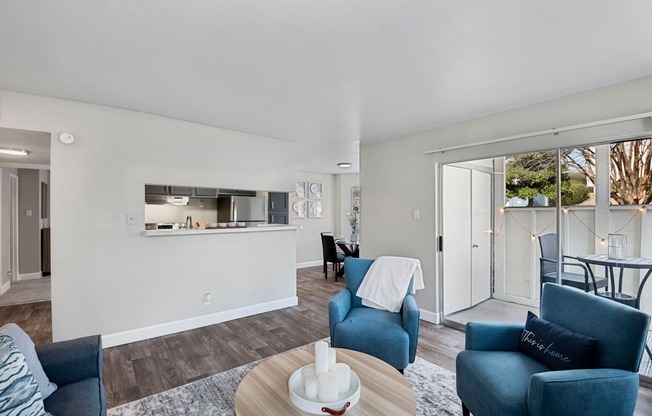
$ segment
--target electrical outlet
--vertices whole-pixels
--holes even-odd
[[[420,220],[420,209],[414,209],[413,212],[413,219],[416,220]]]
[[[209,293],[205,293],[203,297],[203,301],[205,306],[206,306],[210,305],[212,301],[212,297],[210,291]]]

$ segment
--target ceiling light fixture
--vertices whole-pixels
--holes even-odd
[[[0,147],[0,152],[1,154],[14,155],[25,156],[29,154],[30,152],[24,149],[10,148],[4,147]]]
[[[341,162],[337,164],[340,168],[349,168],[353,165],[351,163],[347,162]]]

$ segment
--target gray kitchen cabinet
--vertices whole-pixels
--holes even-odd
[[[280,192],[270,192],[268,198],[268,223],[273,224],[289,224],[289,194]]]
[[[173,186],[169,186],[170,195],[177,196],[193,196],[193,187]]]
[[[145,187],[145,194],[148,195],[167,195],[168,193],[168,187],[165,185],[152,185],[146,184]]]
[[[195,188],[195,196],[200,197],[208,197],[213,198],[217,197],[217,192],[219,191],[215,188]]]

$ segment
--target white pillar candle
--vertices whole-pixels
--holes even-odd
[[[328,372],[328,362],[329,358],[328,349],[328,343],[322,341],[315,343],[315,372],[317,376],[323,373]]]
[[[336,363],[333,368],[332,372],[337,375],[338,389],[339,394],[346,393],[350,388],[350,366],[344,363]]]
[[[302,382],[305,384],[306,377],[311,376],[316,376],[314,363],[310,365],[306,366],[303,368],[302,375]]]
[[[319,401],[323,403],[327,403],[334,402],[338,400],[338,387],[337,374],[329,372],[325,372],[318,375],[318,397]]]
[[[333,371],[333,368],[336,363],[336,350],[333,348],[329,348],[328,352],[329,354],[329,371]]]
[[[314,375],[309,375],[304,378],[304,385],[305,399],[313,401],[317,401],[318,397],[318,387],[319,385],[317,377]]]

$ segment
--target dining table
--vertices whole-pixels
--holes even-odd
[[[619,259],[611,258],[607,255],[603,254],[583,254],[576,256],[577,260],[585,263],[592,279],[594,278],[594,273],[591,265],[605,267],[610,286],[608,291],[600,292],[596,291],[597,295],[635,308],[640,309],[641,296],[645,285],[652,273],[652,259],[639,257],[627,257]],[[634,294],[623,293],[623,274],[625,269],[643,270],[647,270],[644,276],[640,281]],[[645,349],[652,360],[652,352],[646,344]],[[614,269],[619,269],[617,286]]]
[[[335,239],[336,245],[340,248],[346,257],[352,257],[359,258],[359,254],[360,240],[351,240],[343,238]],[[337,277],[343,276],[345,272],[343,265],[337,273]]]

